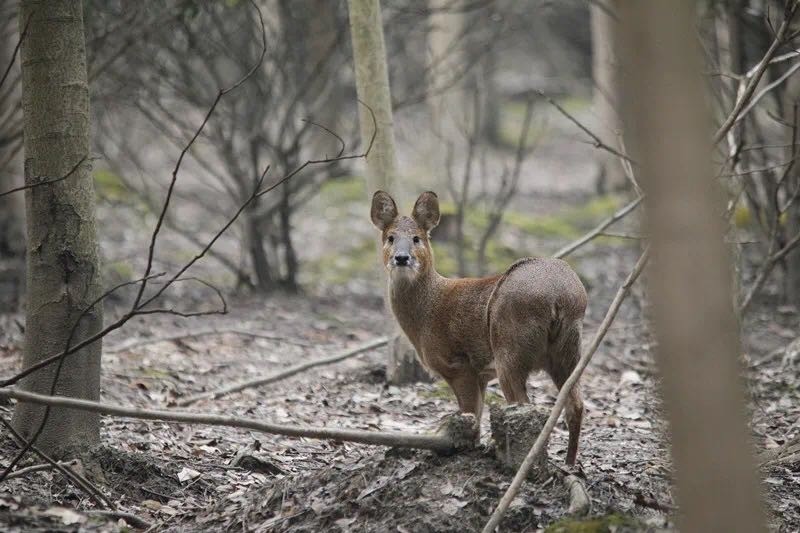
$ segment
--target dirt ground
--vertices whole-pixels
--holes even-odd
[[[473,451],[442,458],[431,452],[388,449],[347,443],[285,438],[245,431],[104,417],[103,446],[84,459],[84,470],[121,509],[145,520],[161,531],[243,530],[248,531],[459,531],[480,529],[513,476],[501,468],[490,451],[487,413],[482,424],[482,445]],[[380,336],[386,330],[379,297],[243,297],[233,301],[230,315],[190,320],[149,317],[106,339],[102,400],[115,404],[162,407],[184,396],[330,354]],[[658,531],[672,529],[675,503],[664,419],[641,285],[637,285],[587,370],[583,382],[587,410],[579,455],[580,470],[592,499],[592,513],[601,531]],[[456,404],[442,382],[401,387],[385,385],[382,349],[343,362],[318,368],[269,386],[195,404],[190,410],[251,416],[273,422],[419,432],[432,431]],[[797,311],[784,307],[775,312],[768,294],[745,325],[752,430],[757,446],[772,449],[797,434],[800,417],[797,381],[800,359],[795,352],[781,350],[797,332]],[[117,518],[93,514],[94,504],[57,474],[46,470],[10,480],[0,486],[0,521],[8,531],[117,531],[128,527]],[[526,484],[501,526],[502,531],[537,531],[557,523],[566,516],[568,498],[559,477],[566,443],[566,430],[560,423],[548,445],[552,475]],[[591,246],[578,254],[591,299],[584,340],[589,340],[638,251],[633,247]],[[795,463],[762,472],[774,531],[797,531],[800,526],[800,465]],[[18,365],[20,333],[10,316],[4,317],[4,334],[0,341],[0,373],[10,375]],[[552,406],[555,389],[544,375],[531,377],[530,393],[536,405]],[[159,338],[212,328],[224,333],[157,342]],[[6,434],[0,442],[1,457],[11,457],[16,447]],[[498,385],[490,384],[488,402],[502,402]],[[259,337],[224,332],[227,328],[258,333]],[[147,343],[125,349],[135,338]],[[0,412],[8,416],[13,406],[2,405]],[[245,455],[246,460],[233,466],[235,457]],[[90,464],[101,465],[101,477]]]

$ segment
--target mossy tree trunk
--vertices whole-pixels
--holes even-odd
[[[646,223],[655,255],[648,278],[658,340],[657,361],[663,380],[680,508],[678,524],[681,531],[759,532],[764,530],[760,493],[747,423],[737,323],[731,299],[731,271],[728,260],[729,250],[723,239],[722,198],[711,165],[711,128],[704,90],[704,66],[700,58],[696,33],[696,3],[688,0],[619,1],[619,50],[622,66],[626,130],[638,136],[637,158],[642,185],[646,193]]]
[[[349,0],[348,5],[358,98],[374,112],[377,123],[377,134],[373,145],[367,157],[368,174],[367,179],[368,191],[370,195],[378,189],[393,192],[397,174],[391,98],[380,6],[379,0]],[[417,381],[427,376],[416,358],[415,352],[406,338],[401,333],[396,333],[395,341],[389,344],[389,361],[387,376],[390,382],[399,384]],[[362,141],[366,144],[372,136],[374,128],[370,111],[360,105],[359,112]],[[368,212],[367,203],[365,203],[365,221]]]
[[[73,345],[99,331],[102,326],[102,308],[98,306],[79,317],[101,293],[101,286],[95,218],[94,192],[89,163],[85,162],[68,179],[26,190],[27,237],[28,241],[27,268],[26,342],[23,358],[23,368],[64,350],[70,338]],[[81,0],[23,0],[20,4],[19,25],[30,19],[28,34],[21,47],[25,174],[26,183],[63,176],[89,154],[89,95]],[[99,441],[99,415],[83,411],[54,408],[36,445],[58,457]],[[101,343],[98,342],[68,357],[56,385],[56,394],[98,401],[100,388]],[[44,410],[41,406],[21,402],[15,410],[13,423],[23,436],[29,436],[39,428]],[[25,378],[21,385],[26,390],[42,394],[50,394],[56,365],[52,365]]]

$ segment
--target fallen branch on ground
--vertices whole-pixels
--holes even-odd
[[[28,474],[43,471],[51,470],[55,468],[54,465],[47,463],[40,464],[34,465],[27,467],[21,468],[12,472],[5,478],[10,480],[11,479],[24,476]],[[75,461],[71,461],[66,463],[62,462],[58,463],[64,466],[76,466],[77,463]]]
[[[305,342],[288,339],[275,335],[270,335],[265,333],[251,332],[237,328],[212,328],[206,329],[191,331],[160,337],[137,339],[128,339],[115,346],[105,349],[103,353],[118,353],[162,342],[172,342],[190,338],[228,334],[251,337],[253,338],[277,341],[304,346],[310,346],[310,344]]]
[[[271,383],[281,380],[315,367],[336,363],[382,346],[386,345],[389,339],[385,336],[352,349],[340,353],[330,357],[318,359],[292,366],[281,371],[230,385],[217,390],[195,395],[176,402],[176,406],[185,407],[204,399],[218,399],[229,394]]]
[[[85,511],[79,511],[89,515],[101,516],[116,519],[122,519],[132,526],[139,529],[150,529],[154,525],[144,519],[130,513],[116,510],[87,510]]]
[[[458,449],[452,437],[446,434],[416,434],[396,432],[385,432],[305,426],[296,426],[268,423],[249,418],[206,413],[185,412],[166,410],[153,410],[113,405],[61,396],[50,396],[26,392],[12,388],[0,389],[0,397],[45,405],[71,408],[104,414],[129,418],[170,422],[242,428],[269,434],[274,434],[292,437],[334,440],[395,447],[425,449],[445,453],[450,453]]]
[[[561,388],[550,414],[542,430],[531,449],[528,453],[509,487],[497,506],[483,530],[483,533],[492,533],[498,525],[519,490],[536,458],[542,451],[564,408],[568,395],[599,346],[606,333],[610,327],[622,303],[630,291],[631,287],[643,270],[648,260],[649,254],[649,249],[645,249],[633,269],[619,289],[590,345],[581,357],[577,365]]]
[[[640,196],[620,209],[585,235],[572,243],[562,248],[555,253],[552,257],[559,258],[563,258],[582,246],[601,235],[605,229],[624,217],[635,209],[643,200],[645,196]]]

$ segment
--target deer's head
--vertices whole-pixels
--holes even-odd
[[[433,269],[433,254],[430,243],[429,233],[439,222],[440,216],[438,198],[435,193],[428,191],[420,195],[414,206],[411,217],[399,216],[396,204],[390,195],[383,191],[377,191],[373,197],[371,212],[372,223],[382,232],[382,245],[383,261],[392,282],[415,281]]]

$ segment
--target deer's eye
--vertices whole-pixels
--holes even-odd
[[[388,243],[392,244],[394,241],[394,236],[392,236],[390,235],[387,240],[388,242]]]
[[[420,242],[420,238],[418,236],[414,236],[413,239],[414,244],[419,244]]]

